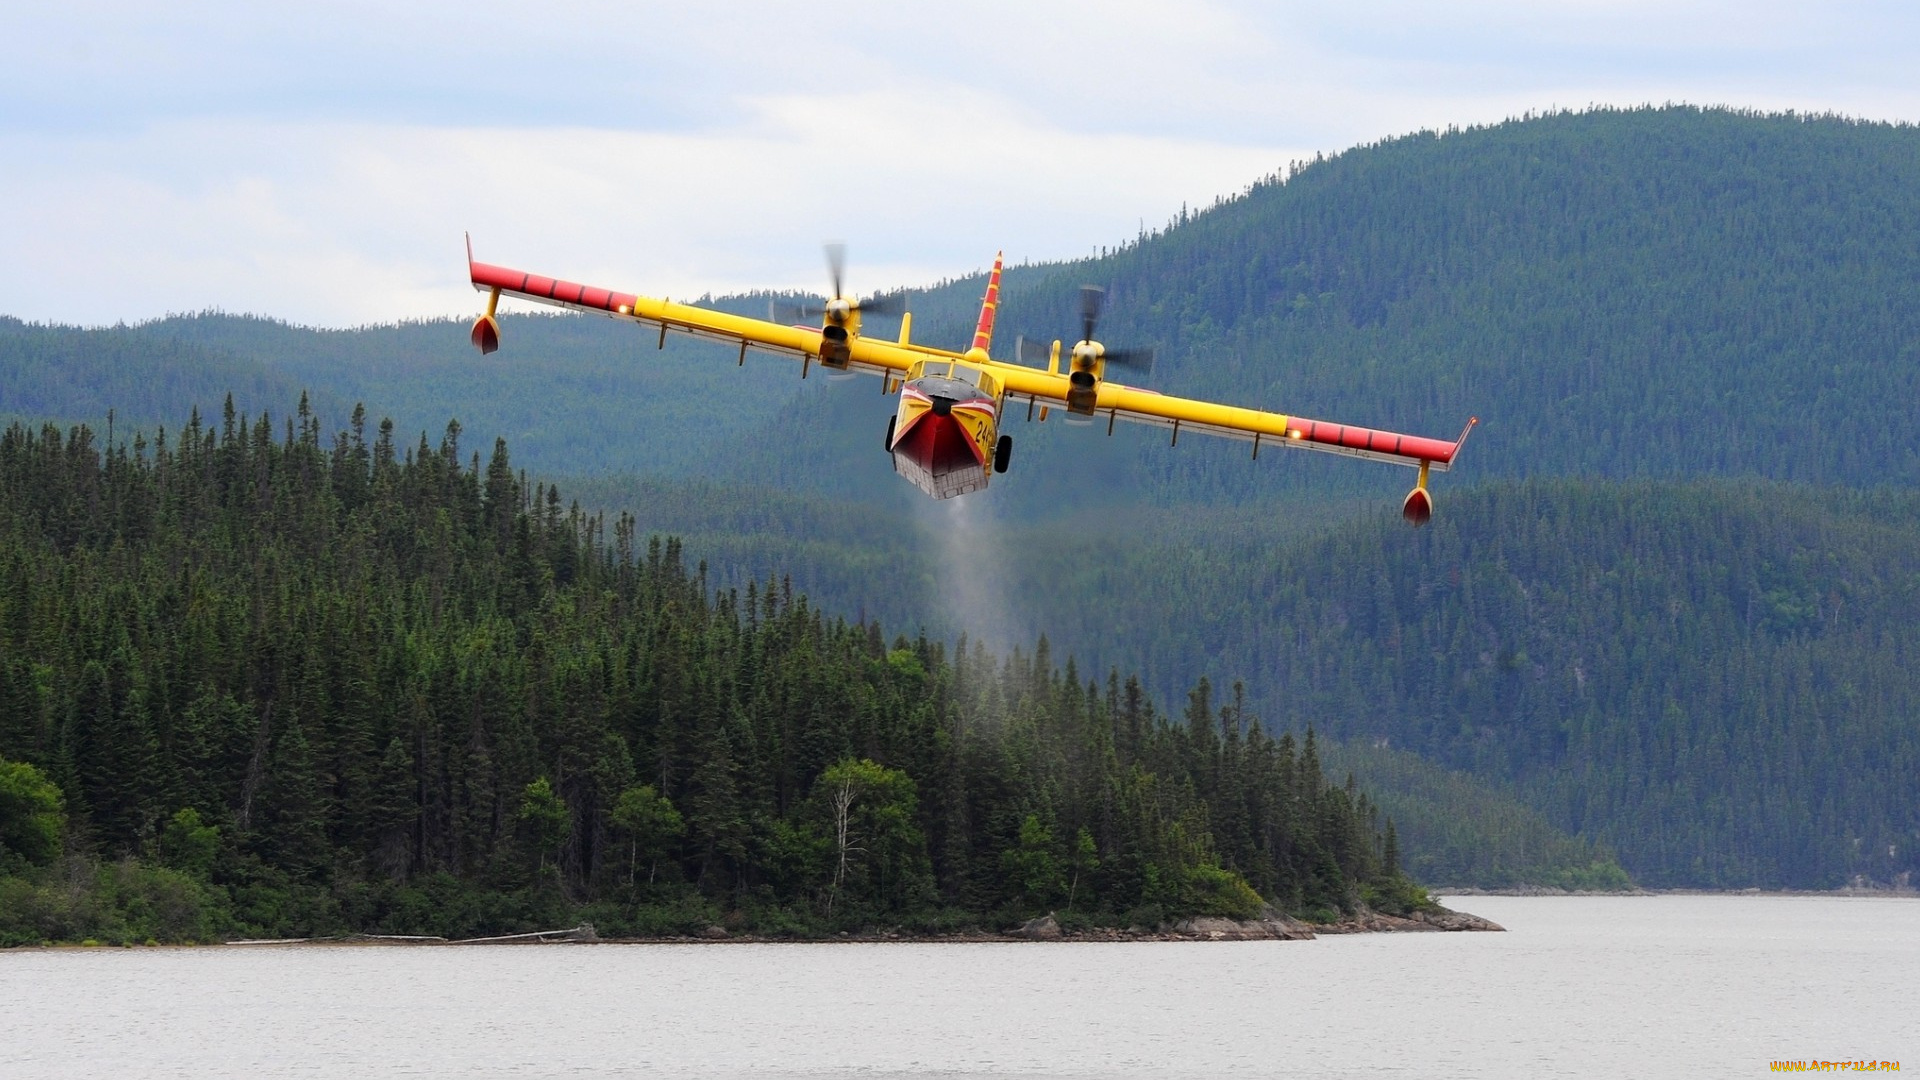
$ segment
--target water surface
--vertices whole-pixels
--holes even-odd
[[[1466,898],[1452,905],[1507,925],[1507,934],[1360,935],[1305,942],[1046,944],[883,944],[107,949],[0,952],[0,1077],[752,1077],[1467,1077],[1758,1076],[1773,1059],[1890,1059],[1920,1071],[1920,900],[1666,895],[1625,898]]]

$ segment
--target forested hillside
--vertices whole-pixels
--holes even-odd
[[[1450,517],[1411,540],[1380,521],[1353,524],[1318,543],[1274,555],[1246,585],[1261,614],[1239,649],[1224,642],[1215,662],[1260,670],[1282,702],[1269,713],[1347,737],[1384,740],[1431,760],[1506,783],[1560,826],[1609,843],[1642,884],[1832,888],[1856,874],[1887,883],[1920,868],[1920,804],[1912,796],[1920,748],[1920,495],[1844,495],[1773,484],[1616,485],[1568,481],[1501,485],[1463,497]]]
[[[1322,762],[1331,776],[1355,776],[1362,789],[1377,793],[1380,810],[1399,825],[1397,835],[1407,873],[1426,883],[1498,889],[1542,886],[1570,890],[1622,890],[1630,887],[1630,879],[1606,845],[1568,835],[1531,807],[1489,790],[1488,785],[1405,751],[1391,749],[1383,741],[1321,742]]]
[[[1920,867],[1920,806],[1909,795],[1920,766],[1920,686],[1912,628],[1920,623],[1920,495],[1883,489],[1863,494],[1772,482],[1530,481],[1459,491],[1429,529],[1411,534],[1390,510],[1338,511],[1304,522],[1252,508],[1092,514],[1028,526],[989,527],[942,538],[953,518],[873,515],[854,528],[842,507],[756,493],[634,491],[642,529],[682,530],[720,578],[737,579],[765,560],[785,557],[821,602],[840,610],[884,608],[888,618],[947,628],[957,612],[972,611],[1014,637],[1042,627],[1056,648],[1098,671],[1115,664],[1139,672],[1149,692],[1167,696],[1201,675],[1245,682],[1249,710],[1275,730],[1319,729],[1364,744],[1384,742],[1512,793],[1558,827],[1610,845],[1642,884],[1831,888],[1857,874],[1885,883]],[[783,498],[808,507],[779,513],[804,542],[733,507],[784,506]],[[621,486],[601,484],[589,493],[622,505]],[[1463,822],[1493,812],[1476,802],[1451,814]],[[1463,870],[1443,843],[1422,853]],[[1408,850],[1438,837],[1408,834]]]
[[[1084,678],[1040,648],[1002,658],[829,617],[777,580],[715,596],[672,541],[639,543],[631,518],[586,517],[548,486],[523,487],[499,442],[486,465],[462,452],[458,428],[409,448],[359,422],[329,440],[305,408],[283,430],[266,417],[184,425],[169,444],[98,447],[90,430],[9,428],[0,438],[0,876],[0,941],[317,933],[346,929],[457,934],[520,929],[589,914],[604,932],[692,932],[716,921],[779,935],[871,926],[992,927],[1049,910],[1125,926],[1195,913],[1252,916],[1265,900],[1322,917],[1364,902],[1392,911],[1428,903],[1400,872],[1394,831],[1362,792],[1323,781],[1313,739],[1271,738],[1202,680],[1179,715],[1159,714],[1133,680]],[[62,836],[76,849],[52,868]]]
[[[1147,696],[1177,702],[1203,676],[1245,686],[1247,712],[1277,731],[1334,733],[1411,807],[1473,802],[1474,844],[1499,834],[1570,873],[1612,850],[1647,885],[1821,886],[1910,875],[1920,840],[1911,788],[1920,711],[1911,665],[1920,451],[1920,129],[1831,118],[1668,108],[1555,114],[1481,128],[1406,136],[1311,162],[1091,260],[1008,269],[995,350],[1072,331],[1074,292],[1085,281],[1113,286],[1103,340],[1159,348],[1153,388],[1449,437],[1470,413],[1484,421],[1455,473],[1437,478],[1437,526],[1412,535],[1390,517],[1411,473],[1314,454],[1247,454],[1240,444],[1014,421],[1015,467],[983,494],[936,506],[894,477],[879,446],[889,404],[871,379],[801,381],[792,365],[671,341],[603,320],[512,316],[502,353],[474,358],[460,320],[329,332],[216,314],[87,332],[0,322],[0,414],[175,424],[192,403],[213,417],[228,386],[255,410],[307,387],[328,427],[356,399],[398,416],[403,446],[454,413],[483,445],[507,434],[521,463],[610,517],[632,510],[636,531],[678,534],[715,583],[744,590],[778,565],[826,612],[951,642],[963,629],[1004,651],[1044,635],[1083,672],[1136,671]],[[984,282],[977,276],[913,292],[916,340],[961,343]],[[1527,855],[1475,860],[1456,832],[1407,829],[1425,867],[1498,877]],[[719,302],[755,314],[767,296]],[[1493,806],[1489,788],[1527,808]]]
[[[138,326],[86,330],[28,325],[0,318],[0,415],[100,423],[113,408],[123,426],[141,425],[150,433],[199,409],[203,416],[215,416],[230,388],[240,409],[254,413],[281,408],[307,388],[313,411],[331,425],[344,425],[355,401],[377,402],[406,437],[438,431],[453,414],[471,431],[510,439],[522,455],[552,471],[591,473],[612,470],[680,474],[692,471],[787,399],[793,389],[785,379],[757,384],[730,365],[708,364],[709,352],[677,338],[658,351],[630,326],[570,317],[510,318],[513,351],[480,358],[467,342],[464,320],[438,320],[346,330],[306,329],[259,317],[203,313],[171,317]]]
[[[184,417],[193,407],[212,408],[231,395],[241,406],[264,410],[301,393],[298,377],[275,370],[254,356],[210,347],[173,333],[158,335],[125,326],[91,330],[25,324],[14,318],[0,316],[0,418],[100,422],[116,413],[126,433],[144,426],[149,430],[175,417]],[[333,399],[322,396],[316,406],[333,412]],[[306,333],[270,323],[290,335]]]

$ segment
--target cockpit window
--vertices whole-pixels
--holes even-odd
[[[995,377],[978,367],[951,361],[927,361],[916,365],[909,374],[910,381],[925,378],[937,379],[973,388],[977,391],[990,397],[999,394],[999,382]]]

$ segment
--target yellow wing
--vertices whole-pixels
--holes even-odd
[[[749,349],[802,361],[803,370],[821,357],[822,328],[787,325],[644,296],[580,284],[473,261],[469,252],[470,279],[476,290],[490,294],[487,309],[473,327],[472,342],[485,353],[499,347],[499,328],[494,309],[500,296],[510,296],[561,308],[633,322],[658,330],[658,344],[663,346],[668,333],[683,334],[735,346],[742,364]],[[913,362],[931,357],[959,359],[960,354],[907,343],[905,326],[899,343],[854,336],[850,342],[851,356],[845,370],[888,376],[902,375]]]
[[[1169,432],[1170,443],[1176,444],[1183,434],[1204,434],[1251,442],[1255,458],[1262,449],[1277,446],[1316,450],[1446,472],[1478,419],[1470,420],[1458,439],[1446,441],[1178,397],[1103,381],[1097,387],[1097,397],[1091,413],[1081,417],[1106,424],[1110,434],[1118,421],[1161,426]],[[1051,410],[1066,410],[1068,377],[1019,366],[995,363],[992,370],[1006,382],[1008,401]]]
[[[1418,467],[1446,472],[1478,419],[1470,420],[1457,440],[1447,441],[1171,396],[1106,381],[1098,383],[1091,411],[1079,415],[1096,422],[1104,418],[1110,431],[1118,421],[1162,426],[1176,445],[1182,434],[1198,433],[1252,442],[1254,455],[1271,446],[1316,450]],[[473,342],[486,353],[498,346],[499,328],[493,312],[500,295],[639,323],[657,329],[661,345],[670,331],[736,346],[742,364],[749,349],[784,356],[809,364],[821,358],[822,330],[816,327],[792,326],[565,281],[473,261],[469,250],[470,279],[477,290],[489,293],[487,312],[473,326]],[[905,323],[899,342],[853,336],[846,370],[903,378],[912,364],[932,358],[962,361],[991,369],[1003,383],[1008,404],[1066,411],[1071,386],[1068,375],[989,360],[978,350],[963,354],[909,343]]]

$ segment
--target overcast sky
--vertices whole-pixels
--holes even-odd
[[[1676,101],[1920,122],[1920,6],[1909,2],[1689,2],[1682,0],[1216,3],[1140,0],[834,4],[519,2],[148,3],[0,1],[0,314],[90,325],[214,308],[331,327],[471,311],[460,234],[471,230],[480,259],[591,283],[677,298],[756,288],[822,286],[821,241],[849,243],[852,286],[862,292],[974,272],[1003,247],[1012,260],[1083,256],[1310,156],[1424,128],[1493,122],[1531,110]]]

